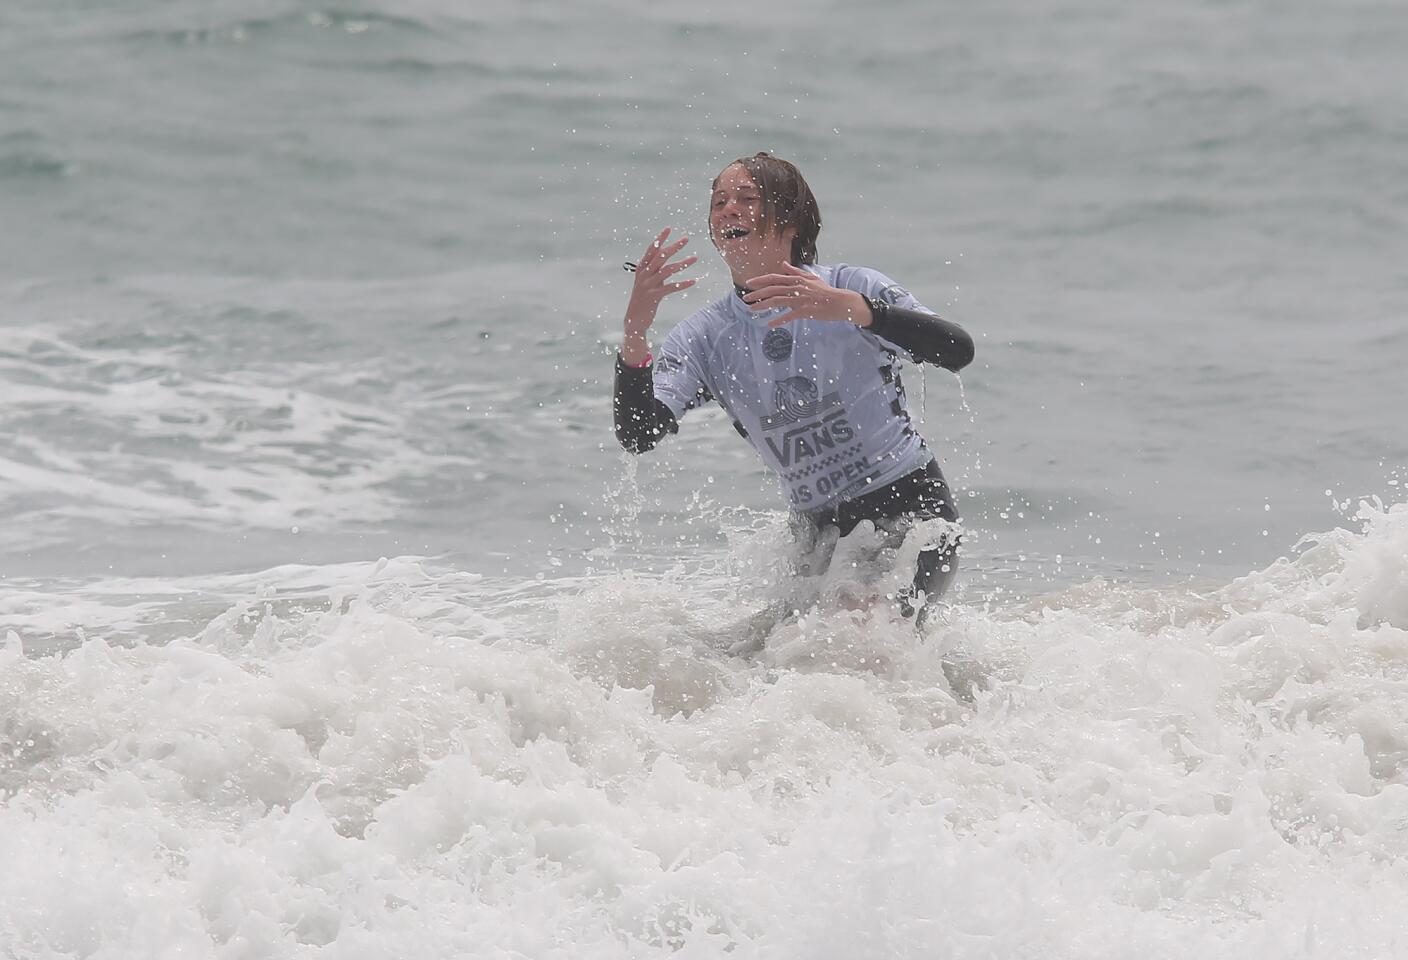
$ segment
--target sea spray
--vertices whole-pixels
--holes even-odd
[[[177,945],[214,956],[293,955],[300,949],[532,952],[542,956],[663,956],[726,950],[742,956],[1081,956],[1294,953],[1312,925],[1346,957],[1382,956],[1407,935],[1400,910],[1408,801],[1408,633],[1400,624],[1408,509],[1365,504],[1362,529],[1308,537],[1302,553],[1212,591],[1142,588],[1105,581],[1005,605],[954,602],[920,632],[886,605],[857,606],[848,572],[747,657],[724,656],[706,639],[737,607],[738,585],[723,568],[661,578],[622,574],[524,585],[465,577],[402,559],[353,567],[292,569],[229,582],[229,614],[174,642],[109,644],[97,625],[77,648],[40,657],[8,644],[1,676],[0,858],[26,867],[0,875],[0,938],[15,955],[95,954]],[[954,690],[947,670],[960,655],[971,671],[969,689]]]

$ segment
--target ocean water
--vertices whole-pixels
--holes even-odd
[[[1408,20],[1394,3],[1224,0],[1147,7],[1099,0],[971,4],[708,3],[644,8],[615,0],[127,3],[57,0],[0,10],[0,957],[1395,957],[1408,950],[1408,624],[1408,266]],[[804,577],[775,485],[718,411],[700,411],[651,455],[629,459],[610,436],[610,377],[632,260],[664,224],[693,235],[700,286],[663,305],[656,335],[729,287],[702,231],[709,180],[730,160],[764,148],[797,161],[821,199],[821,259],[877,266],[975,335],[978,360],[961,374],[909,372],[914,412],[959,496],[965,543],[960,583],[919,635],[874,598],[898,585],[926,530],[893,549],[865,529],[835,545],[828,572]],[[801,615],[750,630],[749,614],[784,601]]]

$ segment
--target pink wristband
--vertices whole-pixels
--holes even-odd
[[[625,362],[623,357],[622,361],[625,366],[635,369],[643,369],[649,366],[653,360],[653,354],[647,353],[645,360],[637,365],[632,365]]]

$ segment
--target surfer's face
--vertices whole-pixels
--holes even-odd
[[[709,223],[711,240],[724,258],[735,277],[756,275],[760,268],[767,268],[789,260],[795,230],[775,231],[768,222],[762,192],[743,166],[735,163],[722,172],[715,182],[710,203]]]

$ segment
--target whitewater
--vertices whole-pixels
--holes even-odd
[[[550,583],[497,582],[406,558],[337,568],[279,568],[248,577],[116,583],[84,597],[82,630],[63,653],[31,658],[13,631],[0,658],[0,791],[0,941],[14,957],[705,957],[1392,957],[1408,946],[1403,900],[1408,818],[1408,506],[1363,503],[1359,528],[1310,536],[1294,556],[1209,591],[1137,589],[1096,580],[1014,604],[948,604],[919,637],[887,607],[846,609],[849,575],[828,573],[814,608],[777,627],[755,657],[719,656],[709,631],[736,611],[739,580],[768,553],[769,528],[740,532],[732,569],[697,574],[692,584],[625,573]],[[184,610],[200,627],[165,641],[105,639]],[[244,596],[206,620],[192,603],[201,592]],[[5,614],[49,607],[42,598],[8,593]]]

